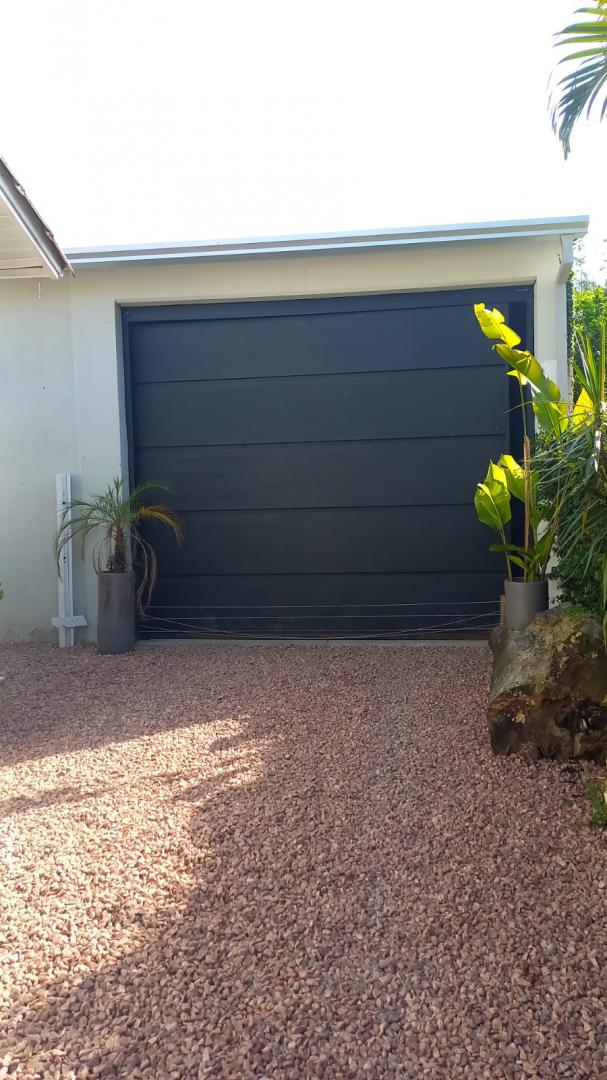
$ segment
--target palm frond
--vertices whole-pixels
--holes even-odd
[[[565,156],[569,155],[571,134],[577,121],[585,112],[589,115],[604,87],[607,87],[607,3],[603,0],[596,0],[595,6],[580,8],[576,14],[593,16],[594,21],[575,22],[567,26],[557,35],[556,46],[571,48],[579,44],[585,47],[569,53],[560,60],[559,64],[577,64],[557,83],[553,97],[557,99],[551,105],[551,117],[553,129],[560,139]],[[602,102],[600,114],[602,120],[607,111],[607,93]]]
[[[176,512],[163,505],[148,505],[139,507],[134,517],[138,521],[158,522],[164,524],[172,530],[179,544],[183,537],[183,532],[180,520]]]

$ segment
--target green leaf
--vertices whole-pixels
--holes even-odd
[[[552,529],[547,529],[545,533],[537,540],[533,547],[533,551],[536,562],[547,561],[551,550],[554,537]]]
[[[526,573],[528,572],[528,562],[514,554],[508,554],[509,562],[519,567]]]
[[[524,470],[518,462],[509,454],[502,454],[497,464],[503,469],[509,493],[522,502],[525,502],[525,474]]]
[[[495,350],[513,369],[526,378],[535,390],[551,401],[558,402],[562,397],[559,386],[546,376],[538,360],[527,350],[517,350],[504,345],[494,345]]]
[[[530,351],[517,349],[513,346],[520,343],[520,337],[506,325],[503,314],[496,309],[490,310],[482,304],[475,304],[474,309],[476,318],[485,336],[497,342],[493,347],[497,353],[509,366],[508,375],[517,379],[522,388],[530,383],[532,391],[533,407],[539,423],[548,433],[562,433],[568,425],[567,405],[562,396],[558,385],[546,375],[540,363]]]
[[[503,342],[505,346],[514,347],[521,342],[520,336],[506,324],[503,314],[497,309],[490,310],[485,307],[484,303],[474,304],[475,314],[481,329],[487,338]]]
[[[533,506],[530,509],[529,519],[532,528],[535,534],[545,517],[544,513],[541,508]],[[537,486],[537,477],[534,477],[534,490]]]
[[[562,401],[558,403],[544,399],[543,397],[539,395],[533,398],[532,406],[534,413],[541,428],[550,435],[559,435],[564,433],[567,429],[569,425],[569,420],[566,402]]]
[[[506,551],[521,558],[529,559],[531,552],[522,548],[521,544],[513,543],[492,543],[488,551]]]
[[[515,371],[526,379],[537,390],[542,382],[543,376],[543,372],[539,363],[533,355],[527,351],[517,350],[503,344],[499,344],[494,347],[499,356]]]
[[[529,553],[525,551],[524,547],[510,543],[503,544],[494,544],[489,547],[491,551],[512,553],[517,554],[521,557],[527,557]]]
[[[485,482],[478,484],[474,500],[478,518],[483,523],[503,534],[504,527],[511,520],[510,494],[507,485],[504,471],[500,466],[490,461]]]
[[[557,384],[546,376],[539,362],[528,350],[516,350],[499,344],[494,347],[496,351],[512,369],[523,386],[526,381],[531,385],[533,394],[532,402],[534,412],[541,427],[549,433],[562,433],[568,425],[567,405]]]
[[[529,580],[533,578],[537,572],[543,577],[549,559],[554,537],[552,530],[547,530],[538,541],[527,550],[519,545],[511,544],[494,544],[490,546],[490,551],[505,553],[510,562],[523,569]]]

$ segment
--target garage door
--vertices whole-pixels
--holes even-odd
[[[501,307],[530,342],[531,289],[474,290],[294,301],[133,308],[123,311],[131,477],[168,480],[175,492],[168,499],[182,515],[185,538],[179,549],[165,532],[150,533],[160,564],[153,604],[140,632],[146,636],[270,635],[400,636],[417,633],[448,635],[487,627],[496,621],[503,574],[499,558],[488,551],[491,534],[477,523],[471,499],[488,460],[517,442],[517,411],[511,412],[510,381],[476,325],[471,304],[481,299]]]

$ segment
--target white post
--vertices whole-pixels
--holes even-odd
[[[72,547],[72,542],[70,538],[63,546],[59,560],[58,575],[58,617],[51,619],[52,623],[58,630],[60,647],[74,647],[74,626],[87,626],[86,619],[82,616],[75,616],[73,606]],[[65,511],[71,500],[71,477],[69,473],[58,473],[56,477],[57,511],[57,521],[59,526],[66,520]],[[67,520],[71,519],[69,512]]]
[[[68,616],[73,615],[72,543],[71,539],[66,542],[62,550],[59,561],[58,592],[58,617],[63,620]],[[57,498],[57,514],[58,526],[64,519],[65,510],[71,499],[71,475],[66,473],[59,473],[56,478]],[[64,622],[58,628],[60,647],[74,647],[74,627],[67,627]]]

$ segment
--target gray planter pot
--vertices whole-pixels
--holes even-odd
[[[129,651],[135,643],[135,573],[130,571],[125,573],[102,572],[98,576],[98,626],[97,639],[99,652],[105,654],[119,654]]]
[[[506,601],[505,621],[508,628],[518,630],[525,629],[536,615],[548,609],[549,603],[548,584],[546,580],[528,583],[521,580],[504,581]]]

